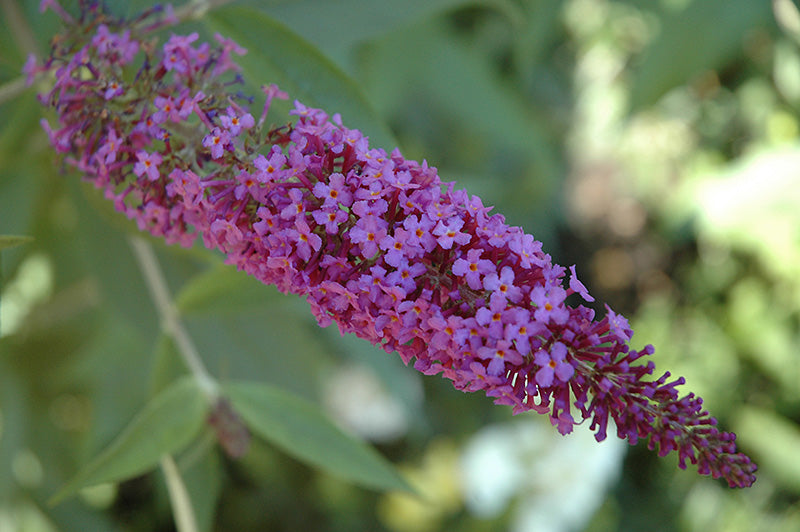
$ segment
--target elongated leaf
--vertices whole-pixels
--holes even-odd
[[[15,453],[26,445],[25,438],[26,432],[31,430],[30,426],[33,422],[30,413],[30,395],[26,393],[26,384],[23,379],[9,367],[4,356],[0,356],[0,405],[2,405],[2,437],[0,437],[0,498],[7,500],[16,488],[12,468],[12,463]],[[0,354],[5,355],[8,351],[9,336],[0,338]]]
[[[220,264],[191,278],[181,289],[176,298],[176,306],[182,314],[212,313],[218,316],[221,312],[228,313],[241,313],[254,306],[263,306],[265,302],[273,299],[277,293],[275,289],[262,284],[250,276],[226,264]]]
[[[208,409],[208,402],[194,379],[184,378],[175,383],[148,403],[115,441],[52,498],[53,504],[74,494],[83,487],[108,482],[119,481],[146,472],[157,464],[162,455],[178,452],[197,436],[204,422]]]
[[[42,106],[31,91],[17,98],[12,101],[0,106],[0,115],[3,119],[0,123],[0,173],[0,183],[9,179],[9,170],[15,168],[19,171],[31,170],[31,157],[40,149],[41,145],[33,141],[37,135],[43,135],[43,130],[39,124],[42,111]]]
[[[33,240],[32,238],[27,236],[7,235],[0,235],[0,250],[13,247],[24,244]]]
[[[719,68],[736,55],[741,49],[748,34],[752,29],[774,24],[770,2],[747,0],[695,0],[681,11],[662,20],[661,31],[645,52],[641,63],[634,77],[631,96],[631,107],[635,111],[652,104],[666,92],[708,69]]]
[[[480,6],[496,9],[505,14],[512,23],[520,19],[519,10],[514,3],[506,0],[384,0],[380,2],[373,0],[338,0],[334,2],[327,0],[297,0],[277,4],[262,8],[272,16],[289,26],[296,32],[328,53],[332,52],[336,55],[340,55],[357,43],[379,36],[395,29],[435,15],[467,6],[473,7]]]
[[[151,337],[161,330],[140,269],[124,232],[136,226],[129,219],[113,211],[113,205],[85,183],[72,180],[69,184],[73,193],[71,197],[79,214],[75,238],[63,252],[68,256],[78,250],[82,267],[92,273],[98,283],[103,301],[108,303],[109,309],[136,326],[144,337]],[[61,248],[67,247],[56,241],[55,245]]]
[[[340,113],[348,127],[357,128],[370,137],[373,145],[390,149],[397,144],[388,128],[380,119],[356,83],[316,48],[281,23],[257,10],[239,6],[231,6],[218,9],[208,14],[205,20],[209,28],[233,40],[248,49],[248,54],[236,60],[243,68],[245,77],[250,82],[260,85],[275,83],[289,93],[290,97],[300,99],[304,104],[321,108],[330,114]]]
[[[382,109],[412,109],[409,94],[423,102],[430,101],[437,114],[435,118],[452,119],[461,129],[462,141],[474,145],[475,160],[487,161],[487,168],[478,168],[473,180],[459,171],[459,186],[465,185],[471,193],[480,195],[487,203],[500,207],[512,223],[535,227],[537,238],[547,241],[560,214],[555,196],[564,170],[558,147],[552,140],[556,134],[554,123],[499,76],[490,58],[455,38],[449,28],[442,24],[432,23],[418,26],[401,33],[397,32],[371,47],[372,54],[366,54],[364,73],[374,102],[383,101]],[[421,142],[437,142],[426,133],[438,127],[413,125],[418,129]],[[447,180],[448,169],[440,167],[441,175]],[[513,186],[507,181],[498,186],[498,181],[514,179]]]
[[[223,464],[218,453],[211,447],[205,452],[200,458],[194,457],[194,461],[188,464],[180,462],[178,464],[189,494],[198,524],[199,531],[210,531],[214,529],[214,518],[222,489],[224,474]],[[192,457],[192,449],[186,453],[188,457]]]
[[[227,385],[224,389],[235,409],[254,432],[296,458],[308,464],[367,487],[384,490],[397,490],[412,491],[389,462],[368,445],[345,434],[324,416],[313,404],[265,384],[240,382]]]

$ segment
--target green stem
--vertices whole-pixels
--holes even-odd
[[[12,80],[4,84],[0,85],[0,105],[15,98],[25,92],[27,88],[25,81],[25,76],[20,77]]]
[[[218,387],[216,381],[206,369],[192,340],[181,321],[177,310],[173,304],[165,279],[151,245],[141,237],[131,236],[129,241],[140,267],[161,321],[164,331],[173,338],[181,357],[202,388],[210,398],[218,397]]]
[[[176,528],[178,532],[198,532],[199,530],[189,495],[174,459],[169,455],[164,455],[159,462],[164,475],[174,516]]]

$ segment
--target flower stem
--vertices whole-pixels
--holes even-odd
[[[144,277],[162,324],[164,331],[174,339],[179,353],[188,368],[208,396],[214,398],[218,395],[216,381],[209,373],[205,367],[191,338],[188,334],[174,306],[163,274],[151,245],[141,237],[131,236],[129,241]]]
[[[174,459],[169,455],[164,455],[159,462],[164,475],[174,516],[176,528],[178,532],[197,532],[199,531],[189,495]]]
[[[1,85],[0,86],[0,105],[15,98],[23,93],[27,89],[24,76],[19,77]]]

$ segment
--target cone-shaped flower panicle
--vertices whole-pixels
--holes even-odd
[[[639,351],[628,348],[632,333],[625,319],[609,309],[601,319],[589,307],[568,303],[569,296],[594,301],[574,271],[554,264],[539,242],[485,207],[480,199],[441,182],[435,168],[371,146],[361,132],[345,127],[338,116],[294,102],[294,123],[268,128],[264,122],[272,100],[287,97],[273,85],[264,88],[266,100],[257,124],[236,85],[234,56],[246,51],[221,35],[214,46],[199,42],[198,35],[172,36],[158,48],[148,30],[159,25],[160,12],[154,11],[127,25],[99,12],[83,13],[55,43],[51,57],[43,65],[27,64],[27,72],[51,71],[56,78],[52,90],[41,99],[58,113],[58,126],[45,125],[55,149],[144,230],[189,247],[199,235],[207,247],[219,249],[231,263],[263,282],[306,298],[320,326],[336,323],[342,333],[353,333],[399,356],[424,374],[440,374],[463,391],[482,391],[517,412],[532,410],[547,415],[562,434],[570,432],[575,424],[586,419],[601,441],[612,418],[619,437],[634,443],[642,437],[662,455],[676,449],[682,467],[694,462],[702,473],[725,478],[731,486],[750,486],[756,466],[735,448],[735,435],[720,431],[695,395],[681,397],[676,388],[684,380],[653,379],[652,346]]]

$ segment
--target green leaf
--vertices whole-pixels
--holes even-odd
[[[30,242],[34,239],[28,236],[6,235],[0,235],[0,250],[17,246]]]
[[[51,503],[56,503],[74,494],[82,488],[102,483],[119,481],[146,472],[158,463],[161,456],[179,451],[195,438],[204,424],[209,402],[194,379],[187,377],[180,380],[150,401],[115,441],[53,497]]]
[[[246,78],[260,85],[274,83],[289,93],[291,99],[297,98],[306,105],[318,107],[330,114],[340,113],[348,127],[357,128],[369,136],[373,146],[381,146],[389,150],[397,144],[388,128],[378,116],[356,82],[348,76],[316,48],[281,23],[257,10],[239,6],[231,6],[214,10],[204,18],[209,28],[233,40],[249,50],[245,56],[236,58],[243,69]]]
[[[190,333],[197,343],[204,346],[204,359],[208,368],[217,368],[231,380],[244,379],[270,383],[310,399],[314,397],[313,391],[321,376],[325,375],[336,362],[329,348],[317,335],[317,328],[306,307],[307,303],[296,296],[281,296],[264,303],[261,308],[251,309],[239,314],[193,316],[185,321]]]
[[[747,0],[695,0],[684,9],[662,19],[660,33],[645,51],[640,64],[634,75],[631,92],[631,109],[636,111],[653,104],[670,89],[687,82],[705,70],[720,68],[740,53],[744,42],[753,29],[774,24],[771,2]],[[701,44],[697,43],[700,35],[702,39]]]
[[[13,458],[16,453],[27,445],[25,438],[33,429],[35,422],[31,413],[31,406],[32,398],[24,378],[19,375],[7,364],[5,356],[0,356],[0,405],[2,405],[2,433],[0,439],[0,500],[10,500],[11,495],[16,489],[12,467]],[[0,354],[5,355],[8,351],[9,336],[0,338]]]
[[[468,6],[472,7],[483,6],[496,9],[505,14],[511,23],[519,21],[521,16],[515,4],[506,0],[384,0],[380,2],[373,0],[338,0],[334,2],[327,0],[297,0],[268,6],[263,8],[275,18],[286,24],[299,34],[325,51],[328,55],[342,56],[356,44],[382,35],[399,27],[406,26],[420,20]]]
[[[128,241],[126,231],[135,227],[129,219],[113,210],[113,205],[86,183],[70,180],[69,184],[75,208],[78,214],[74,241],[70,240],[67,252],[79,251],[84,270],[92,273],[99,286],[104,303],[121,317],[135,325],[144,337],[148,338],[160,331],[160,326],[150,298],[145,295],[149,293],[139,266]]]
[[[421,384],[423,375],[417,372],[409,372],[399,356],[387,354],[384,350],[371,344],[366,340],[351,334],[342,335],[331,327],[325,330],[327,335],[326,339],[328,343],[337,347],[343,357],[368,368],[373,371],[387,391],[392,397],[400,401],[411,414],[415,422],[423,426],[428,422],[427,413],[422,409]]]
[[[181,314],[194,314],[212,312],[218,316],[220,312],[233,313],[239,313],[255,306],[263,306],[265,302],[273,299],[277,291],[229,265],[220,264],[192,277],[181,289],[176,298],[176,305]]]
[[[19,170],[30,170],[31,156],[40,151],[42,146],[38,139],[44,139],[44,131],[38,123],[44,107],[36,98],[32,89],[28,93],[0,106],[0,113],[4,118],[0,126],[0,170],[2,174],[1,180],[7,178],[9,170],[15,167]]]
[[[209,531],[214,530],[214,520],[219,499],[222,493],[224,474],[224,469],[222,461],[212,442],[199,457],[190,450],[185,453],[188,458],[192,458],[191,462],[187,464],[185,460],[179,461],[178,465],[186,485],[200,531]]]
[[[558,146],[552,139],[557,138],[556,124],[547,118],[547,114],[535,108],[519,90],[500,76],[489,55],[457,38],[447,25],[434,21],[392,35],[370,47],[370,53],[365,53],[364,68],[365,85],[369,87],[372,99],[389,112],[397,113],[397,120],[406,120],[402,116],[414,117],[421,107],[430,113],[420,124],[408,123],[417,133],[410,142],[420,139],[418,153],[438,165],[427,144],[436,147],[443,135],[459,135],[456,144],[451,137],[448,158],[457,150],[470,154],[459,163],[479,161],[487,165],[470,164],[458,169],[458,185],[482,197],[485,203],[498,207],[512,224],[537,227],[536,238],[546,240],[553,230],[553,224],[562,214],[556,196],[564,169]],[[441,122],[453,120],[453,125],[441,127]],[[447,168],[439,167],[440,175],[447,176]],[[429,132],[438,128],[441,133],[428,136]],[[474,173],[471,180],[466,169]]]
[[[277,388],[258,383],[237,382],[224,386],[224,390],[237,412],[254,432],[292,456],[308,464],[364,486],[382,490],[413,491],[389,462],[368,445],[345,434],[323,415],[312,403],[291,395]]]

